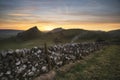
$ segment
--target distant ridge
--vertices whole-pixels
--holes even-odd
[[[24,30],[20,30],[8,29],[0,29],[0,38],[10,38],[8,37],[16,36],[18,33],[23,31]]]
[[[15,33],[13,29],[13,33],[11,30],[7,29],[8,31],[8,33],[5,29],[5,32],[4,30],[0,31],[0,36],[1,40],[4,36],[7,38],[12,37],[11,40],[15,41],[13,40],[23,41],[30,40],[38,38],[41,40],[46,40],[55,42],[54,41],[55,39],[59,39],[64,42],[65,41],[73,42],[77,41],[92,40],[100,39],[107,40],[118,40],[119,42],[120,38],[120,29],[116,30],[112,30],[107,32],[103,31],[86,30],[82,29],[75,29],[77,28],[73,29],[75,28],[71,29],[64,29],[60,27],[58,28],[56,28],[48,32],[43,32],[38,29],[37,26],[35,26],[25,31],[14,30],[16,31]],[[2,33],[3,31],[3,35]],[[7,35],[5,34],[7,33]],[[7,37],[8,36],[10,37]]]
[[[25,40],[32,39],[36,38],[40,36],[41,31],[38,31],[40,30],[36,27],[38,26],[35,26],[25,31],[21,32],[17,34],[17,38],[22,39],[20,40]]]
[[[50,31],[52,33],[54,33],[59,32],[64,30],[64,29],[60,27],[61,28],[56,28]]]

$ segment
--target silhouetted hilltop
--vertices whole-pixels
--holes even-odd
[[[33,39],[39,37],[41,33],[41,31],[38,31],[40,30],[36,27],[38,26],[35,26],[25,31],[21,32],[17,34],[17,38],[24,40]]]
[[[56,40],[58,40],[62,42],[74,42],[78,41],[93,40],[91,41],[100,39],[102,40],[115,41],[119,41],[120,39],[120,32],[119,28],[118,30],[107,31],[109,32],[101,31],[93,31],[81,29],[70,29],[56,28],[46,33],[44,32],[38,31],[40,30],[36,27],[38,26],[35,26],[25,31],[22,31],[18,33],[14,38],[14,36],[11,38],[5,40],[8,41],[6,40],[10,41],[10,39],[12,43],[13,42],[16,40],[18,41],[21,40],[19,41],[30,40],[36,40],[34,39],[39,38],[39,40],[50,42],[48,41],[53,42]],[[4,30],[3,32],[5,33]],[[4,39],[3,41],[5,41]],[[4,34],[3,35],[4,37]],[[1,39],[2,41],[2,38]]]
[[[50,33],[54,33],[59,32],[64,30],[64,29],[60,27],[61,28],[56,28],[50,31]]]

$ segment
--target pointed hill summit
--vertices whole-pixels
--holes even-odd
[[[25,40],[32,39],[40,37],[41,31],[38,31],[40,30],[36,27],[38,26],[35,26],[25,31],[21,32],[17,34],[17,38],[22,39],[20,40]]]

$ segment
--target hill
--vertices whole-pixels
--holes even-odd
[[[99,39],[108,40],[118,40],[119,39],[120,41],[120,30],[113,30],[108,32],[102,31],[92,31],[80,29],[61,29],[63,30],[54,33],[48,34],[46,34],[52,37],[54,36],[54,38],[57,37],[61,38],[60,39],[69,41],[74,42],[79,41],[92,40],[92,41],[95,40]]]
[[[55,33],[60,32],[64,30],[63,28],[56,28],[48,32],[51,33]]]
[[[38,27],[36,26],[33,27],[25,31],[18,33],[16,37],[18,38],[16,39],[26,40],[33,39],[39,37],[42,32],[38,30],[40,29],[36,28]]]
[[[109,36],[112,38],[119,38],[120,40],[120,29],[116,30],[113,30],[108,32]]]
[[[80,42],[78,41],[92,40],[92,41],[97,39],[110,40],[117,40],[115,39],[119,40],[118,39],[120,40],[120,30],[115,30],[107,32],[103,31],[92,31],[80,29],[70,29],[56,28],[46,33],[43,32],[38,29],[37,26],[35,26],[25,31],[19,31],[19,34],[17,30],[15,34],[15,30],[14,32],[14,35],[17,40],[28,41],[28,40],[41,39],[45,40],[54,41],[56,39],[57,39],[62,42],[77,42],[75,41]],[[9,32],[10,33],[6,33],[10,35],[11,34],[13,34],[11,31],[11,33]],[[5,33],[4,30],[3,32]]]
[[[12,36],[14,36],[18,33],[24,31],[22,30],[18,30],[6,29],[0,29],[0,38],[8,38]]]
[[[31,48],[35,46],[40,46],[44,44],[45,43],[47,43],[47,45],[52,45],[62,43],[62,44],[66,43],[75,42],[82,42],[91,41],[102,40],[109,41],[117,44],[119,43],[120,45],[120,30],[115,30],[107,32],[103,31],[92,31],[80,29],[66,29],[58,28],[54,29],[51,31],[47,32],[43,32],[38,29],[37,26],[35,26],[25,31],[20,32],[12,37],[4,39],[1,39],[0,42],[1,46],[0,44],[0,49],[17,48]]]

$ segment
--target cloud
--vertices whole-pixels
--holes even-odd
[[[7,24],[5,23],[11,24],[11,27],[13,23],[17,24],[76,24],[78,25],[84,23],[98,23],[102,24],[107,23],[120,23],[120,0],[1,0],[0,3],[0,24]]]
[[[32,15],[28,14],[21,14],[17,13],[19,14],[14,13],[12,14],[7,14],[10,16],[22,17],[26,17],[27,16],[28,17]]]

